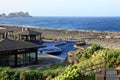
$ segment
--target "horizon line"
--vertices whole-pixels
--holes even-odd
[[[34,16],[30,15],[33,17],[120,17],[120,16]]]

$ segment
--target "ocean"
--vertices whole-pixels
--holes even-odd
[[[120,17],[30,17],[28,18],[0,18],[0,24],[8,24],[10,25],[25,26],[37,27],[44,28],[61,29],[79,30],[83,30],[98,31],[107,32],[105,31],[110,32],[120,32]]]

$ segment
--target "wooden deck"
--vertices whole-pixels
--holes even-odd
[[[106,70],[99,73],[96,73],[95,80],[119,80],[117,77],[117,70],[114,68],[106,68],[108,69],[104,69]]]
[[[106,79],[107,80],[119,80],[117,77],[117,70],[113,68],[110,68],[106,69],[106,77],[105,75]]]

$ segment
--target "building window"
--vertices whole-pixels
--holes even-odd
[[[9,64],[10,66],[14,66],[15,64],[15,55],[9,55]]]
[[[30,55],[30,60],[31,62],[35,62],[35,52],[31,52]]]
[[[35,60],[36,56],[35,58],[36,55],[35,52],[28,52],[30,53],[26,53],[18,54],[17,57],[17,65],[23,65],[27,64],[34,63],[36,59]]]
[[[0,66],[14,66],[15,64],[15,55],[4,55],[0,56]]]
[[[0,56],[0,66],[9,66],[9,60],[8,56]]]
[[[23,65],[24,63],[24,55],[22,54],[18,54],[17,57],[17,65]]]

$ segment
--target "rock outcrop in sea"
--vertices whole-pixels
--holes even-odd
[[[6,17],[6,15],[7,14],[4,13],[0,14],[0,17]]]
[[[27,12],[24,13],[23,11],[19,11],[21,12],[16,12],[12,13],[14,12],[8,14],[7,16],[5,13],[0,14],[0,17],[12,18],[15,17],[33,17]]]

